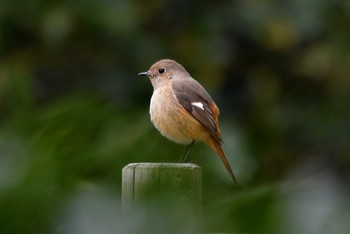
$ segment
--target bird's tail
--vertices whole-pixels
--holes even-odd
[[[230,175],[234,184],[237,184],[237,182],[233,172],[229,163],[221,147],[221,144],[216,142],[216,141],[211,138],[208,139],[210,140],[205,141],[206,144],[216,152],[222,161],[226,169]]]

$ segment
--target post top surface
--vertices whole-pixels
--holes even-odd
[[[139,163],[131,163],[125,166],[124,169],[129,168],[174,168],[181,169],[179,168],[186,169],[200,169],[200,166],[196,165],[198,164],[190,163],[169,163],[165,162],[157,163],[141,162]]]

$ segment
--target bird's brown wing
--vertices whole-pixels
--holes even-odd
[[[205,89],[195,80],[191,78],[192,79],[180,80],[174,80],[172,84],[172,88],[179,103],[195,118],[199,121],[202,125],[210,134],[217,143],[221,142],[220,131],[218,126],[218,122],[219,110],[214,102]]]

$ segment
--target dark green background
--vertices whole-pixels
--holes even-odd
[[[0,233],[166,233],[211,232],[260,233],[349,233],[349,199],[350,113],[350,2],[345,0],[227,1],[164,1],[90,0],[86,1],[2,0],[0,4]],[[221,110],[220,121],[225,151],[241,186],[233,189],[229,176],[217,156],[203,144],[197,144],[192,150],[189,160],[197,163],[203,168],[203,216],[200,221],[185,210],[177,210],[175,202],[160,202],[158,207],[143,206],[133,214],[120,213],[121,169],[130,162],[177,162],[186,148],[167,141],[153,127],[149,119],[148,108],[152,88],[147,78],[137,77],[137,73],[148,69],[151,64],[162,58],[172,58],[181,63],[207,89]]]

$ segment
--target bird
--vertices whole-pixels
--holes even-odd
[[[176,143],[187,145],[185,153],[181,159],[182,162],[185,162],[192,146],[197,142],[203,142],[213,150],[219,156],[230,176],[234,184],[237,184],[235,176],[224,152],[222,149],[222,140],[218,120],[220,114],[219,109],[204,87],[188,73],[182,65],[174,60],[168,59],[162,59],[153,64],[148,71],[138,73],[139,76],[147,76],[153,87],[153,92],[150,103],[150,115],[151,121],[155,127],[165,138]]]

